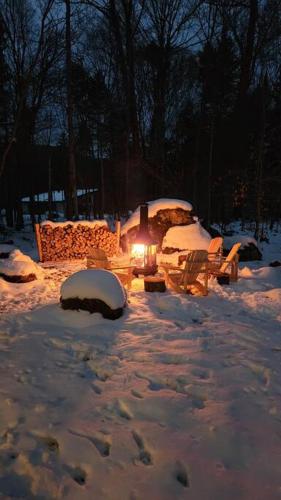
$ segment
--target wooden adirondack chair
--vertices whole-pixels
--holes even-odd
[[[218,259],[222,256],[222,252],[223,238],[221,237],[216,237],[212,239],[211,239],[207,250],[208,254],[208,259],[209,261],[213,261]],[[184,262],[186,261],[187,257],[188,254],[184,255],[180,255],[178,259],[178,264],[180,265]],[[193,250],[188,250],[186,251],[190,253]]]
[[[128,287],[128,291],[131,287],[131,285],[133,278],[133,271],[134,267],[133,265],[125,266],[113,266],[111,262],[109,261],[107,256],[103,249],[96,248],[92,248],[89,253],[87,257],[87,269],[93,268],[106,269],[112,271],[120,280],[123,285]]]
[[[228,273],[231,281],[237,281],[238,277],[238,266],[239,258],[238,251],[241,245],[241,243],[234,244],[229,253],[226,257],[223,257],[216,261],[210,263],[209,268],[209,274],[215,276],[220,276],[224,274]]]
[[[223,238],[221,237],[216,237],[211,239],[208,249],[208,260],[211,261],[215,260],[221,257],[222,256],[222,252]]]
[[[208,295],[208,254],[206,250],[196,250],[190,252],[187,256],[184,268],[162,264],[165,275],[165,280],[168,286],[169,286],[178,293],[188,293],[190,292],[195,295]],[[201,272],[204,276],[204,285],[198,281],[198,277]]]

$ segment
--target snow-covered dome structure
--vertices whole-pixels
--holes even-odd
[[[153,240],[157,243],[159,248],[161,248],[163,239],[169,228],[178,225],[186,225],[193,224],[196,220],[193,216],[193,207],[189,202],[182,200],[161,198],[147,203],[148,207],[148,230]],[[139,230],[140,216],[140,207],[138,207],[122,227],[121,230],[121,243],[124,250],[127,245],[133,243]]]
[[[126,304],[126,293],[120,281],[116,275],[108,270],[98,269],[88,269],[75,273],[65,280],[61,287],[61,304],[63,309],[82,310],[86,310],[91,313],[98,312],[108,319],[118,319],[123,313],[123,309]]]

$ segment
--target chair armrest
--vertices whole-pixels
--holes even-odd
[[[136,267],[132,265],[128,265],[130,266],[122,266],[114,267],[110,267],[109,270],[124,270],[133,269]]]
[[[167,264],[160,264],[159,267],[164,269],[165,270],[172,270],[183,271],[183,268],[180,267]]]

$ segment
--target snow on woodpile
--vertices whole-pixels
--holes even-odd
[[[29,281],[43,277],[43,272],[41,268],[27,255],[23,254],[20,250],[16,249],[10,253],[9,259],[0,260],[0,275],[8,281],[17,282],[24,282]]]
[[[195,222],[192,212],[192,206],[189,202],[182,200],[161,198],[163,199],[160,199],[148,202],[148,214],[149,220],[148,224],[150,233],[155,242],[156,242],[160,248],[162,245],[163,238],[169,228],[176,225],[187,225]],[[133,213],[121,229],[121,243],[124,250],[127,245],[134,242],[139,227],[140,211],[139,206]]]
[[[80,271],[72,275],[62,284],[61,291],[61,304],[64,309],[72,309],[77,310],[82,309],[91,312],[99,312],[105,317],[111,319],[116,319],[122,315],[123,309],[126,303],[126,295],[123,287],[120,281],[116,275],[110,271],[99,269],[89,269]]]
[[[162,248],[163,253],[171,253],[176,251],[191,250],[207,250],[210,242],[211,238],[208,232],[203,228],[199,222],[185,226],[175,226],[170,228],[167,232],[163,240]]]
[[[39,225],[38,244],[40,256],[40,260],[44,262],[49,261],[60,261],[70,259],[82,259],[86,257],[90,248],[94,247],[103,249],[108,256],[113,256],[116,252],[116,234],[110,231],[105,220],[101,221],[79,221],[73,222],[69,221],[55,223],[47,220]]]
[[[40,225],[41,227],[48,226],[53,227],[51,228],[60,227],[64,227],[71,226],[76,227],[80,225],[92,228],[99,227],[108,226],[107,221],[105,220],[95,220],[91,221],[83,220],[73,221],[55,222],[48,220],[41,222]]]

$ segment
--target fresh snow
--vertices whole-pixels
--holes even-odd
[[[59,304],[60,287],[67,277],[85,267],[85,262],[41,264],[44,273],[41,279],[26,284],[10,284],[0,279],[0,413],[0,496],[6,499],[23,498],[83,500],[186,500],[280,500],[281,422],[281,313],[281,267],[268,267],[269,262],[281,259],[281,234],[271,234],[269,244],[262,243],[263,262],[240,263],[239,282],[221,288],[214,279],[210,283],[210,294],[206,297],[190,297],[168,291],[164,293],[144,293],[142,279],[134,279],[124,316],[114,322],[104,319],[98,314],[62,310]],[[35,257],[35,244],[32,236],[25,233],[23,238],[18,234],[13,237],[17,246]]]
[[[123,308],[126,301],[126,297],[123,286],[117,276],[110,271],[99,269],[91,269],[87,270],[82,270],[72,275],[63,282],[61,289],[61,295],[62,299],[65,299],[77,297],[81,299],[98,299],[103,301],[112,309]]]
[[[93,228],[94,227],[101,227],[105,226],[109,227],[106,220],[95,220],[91,221],[85,220],[71,221],[55,222],[48,220],[47,220],[40,223],[41,226],[50,226],[53,228],[60,227],[64,227],[70,225],[75,227],[79,225],[85,226]]]
[[[159,210],[168,209],[172,209],[181,208],[184,210],[191,211],[193,207],[189,202],[183,200],[171,199],[161,198],[163,199],[159,199],[152,201],[148,202],[148,215],[150,219],[155,216]],[[133,227],[139,224],[140,212],[140,207],[138,207],[133,213],[125,224],[121,227],[121,235],[125,234]]]
[[[196,222],[196,223],[183,226],[174,226],[169,229],[168,230],[163,240],[163,244],[162,245],[163,249],[168,248],[173,248],[181,250],[206,250],[208,249],[211,238],[208,232],[201,226],[200,222]]]

